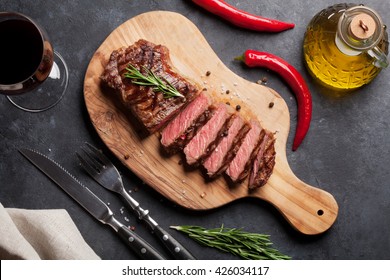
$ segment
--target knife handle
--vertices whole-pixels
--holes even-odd
[[[176,259],[187,260],[195,260],[196,258],[175,239],[166,231],[160,226],[158,225],[154,227],[154,232],[167,249],[171,252],[172,256]]]
[[[164,257],[155,249],[147,242],[135,233],[127,228],[126,226],[121,226],[118,230],[117,232],[119,235],[141,259],[143,259],[148,260],[146,259],[162,260],[167,259]]]

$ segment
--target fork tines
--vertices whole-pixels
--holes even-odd
[[[94,174],[99,173],[104,169],[111,165],[113,165],[112,164],[106,156],[99,150],[90,144],[89,143],[85,143],[85,144],[81,149],[83,153],[83,155],[76,152],[77,157],[78,157],[83,168],[88,172]]]

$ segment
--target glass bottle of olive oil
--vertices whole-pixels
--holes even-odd
[[[310,73],[322,84],[333,89],[340,90],[350,90],[358,88],[372,81],[382,69],[388,66],[388,35],[382,20],[375,11],[362,5],[350,4],[338,4],[329,7],[321,11],[312,19],[307,28],[305,35],[303,46],[304,57],[306,65]]]

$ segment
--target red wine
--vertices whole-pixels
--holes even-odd
[[[65,62],[61,56],[55,52],[44,29],[30,18],[22,14],[14,12],[0,12],[0,94],[6,95],[8,100],[19,109],[30,112],[41,112],[53,107],[61,100],[68,86],[68,69]]]
[[[40,32],[34,24],[28,21],[19,19],[11,19],[0,22],[0,36],[1,40],[0,49],[0,84],[4,84],[8,85],[21,82],[27,79],[36,72],[41,62],[43,54],[43,39]]]

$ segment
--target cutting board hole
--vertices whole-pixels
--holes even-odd
[[[319,216],[322,216],[324,213],[325,212],[321,209],[317,211],[317,215]]]

